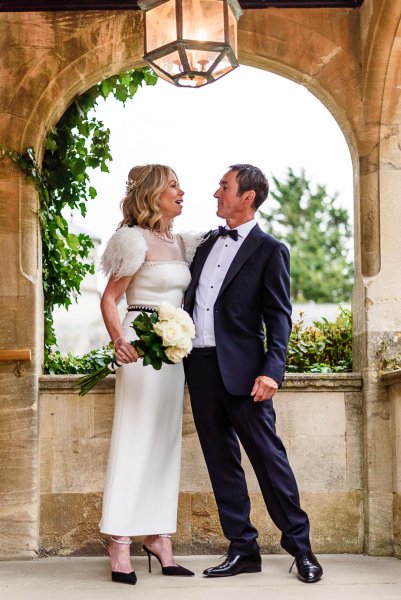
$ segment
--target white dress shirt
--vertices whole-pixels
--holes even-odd
[[[238,240],[236,241],[229,237],[219,237],[212,248],[207,258],[202,271],[197,288],[194,307],[193,318],[196,331],[196,335],[193,341],[193,347],[211,346],[215,346],[214,317],[214,305],[228,270],[233,260],[241,245],[249,233],[257,223],[255,218],[235,228],[238,232]]]

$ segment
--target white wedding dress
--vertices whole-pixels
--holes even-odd
[[[118,368],[116,374],[115,407],[108,465],[105,479],[102,518],[100,524],[100,532],[122,536],[133,536],[176,532],[181,451],[182,410],[184,390],[184,375],[182,362],[173,365],[165,364],[157,371],[139,361]],[[190,282],[189,263],[192,259],[200,236],[186,234],[175,238],[173,245],[162,241],[149,231],[136,227],[132,228],[124,227],[116,232],[109,242],[102,259],[103,270],[109,275],[118,276],[134,275],[126,291],[127,305],[156,306],[162,301],[167,301],[177,307],[181,306],[184,293]],[[122,322],[123,334],[129,341],[137,338],[135,331],[130,326],[139,311],[129,311]]]

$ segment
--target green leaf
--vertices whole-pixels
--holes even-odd
[[[72,161],[70,166],[72,175],[75,177],[81,176],[85,174],[86,170],[86,165],[85,160],[81,158],[77,158],[77,159]]]
[[[150,71],[146,71],[144,74],[145,83],[148,85],[154,86],[157,82],[158,81],[158,77],[154,72],[149,70]]]
[[[73,234],[68,234],[66,237],[66,241],[69,247],[73,250],[78,251],[79,247],[79,240],[77,236]]]
[[[130,83],[128,87],[129,93],[130,98],[132,98],[136,93],[138,89],[138,85],[135,83]]]
[[[143,365],[146,366],[151,365],[152,363],[150,358],[149,355],[145,355],[143,358]]]
[[[131,77],[129,73],[125,73],[127,74],[123,74],[120,79],[122,84],[126,86],[129,86],[131,82]]]
[[[109,79],[108,79],[101,81],[101,91],[104,98],[108,98],[107,97],[110,93],[112,91],[113,87]]]
[[[128,91],[126,87],[125,86],[120,84],[116,88],[114,95],[116,99],[124,103],[127,100],[128,96]]]

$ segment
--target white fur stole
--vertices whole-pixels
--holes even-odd
[[[105,275],[109,277],[119,278],[132,275],[136,273],[145,260],[148,247],[139,227],[133,227],[123,226],[115,232],[108,242],[101,260],[101,268]]]
[[[204,232],[197,232],[189,231],[187,232],[181,232],[177,235],[179,235],[183,241],[186,262],[191,263],[193,259],[198,246],[202,243],[204,238],[205,234]]]

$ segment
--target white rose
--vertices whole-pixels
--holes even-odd
[[[187,312],[181,308],[177,308],[175,314],[175,320],[183,324],[187,323],[192,320]]]
[[[174,317],[177,309],[172,305],[169,303],[163,300],[157,308],[158,315],[160,320],[166,320],[170,319]]]
[[[181,325],[173,320],[170,320],[159,323],[156,323],[153,328],[156,333],[161,336],[163,345],[166,346],[174,346],[181,341],[184,337],[184,333]]]
[[[176,309],[175,320],[183,326],[184,331],[188,333],[191,337],[191,338],[195,336],[195,329],[193,321],[189,314],[181,308]]]
[[[184,332],[188,335],[188,337],[192,339],[193,338],[195,337],[195,327],[193,322],[190,322],[190,323],[183,325]]]
[[[192,348],[193,348],[191,340],[185,345],[187,346],[181,348],[186,352],[186,356],[187,355],[191,352]]]
[[[192,338],[188,336],[184,336],[174,345],[184,351],[185,351],[187,355],[192,349],[192,344],[191,340]]]
[[[179,348],[175,346],[171,346],[171,347],[166,348],[165,353],[167,357],[171,362],[176,363],[180,362],[186,355],[186,352],[180,348]]]

